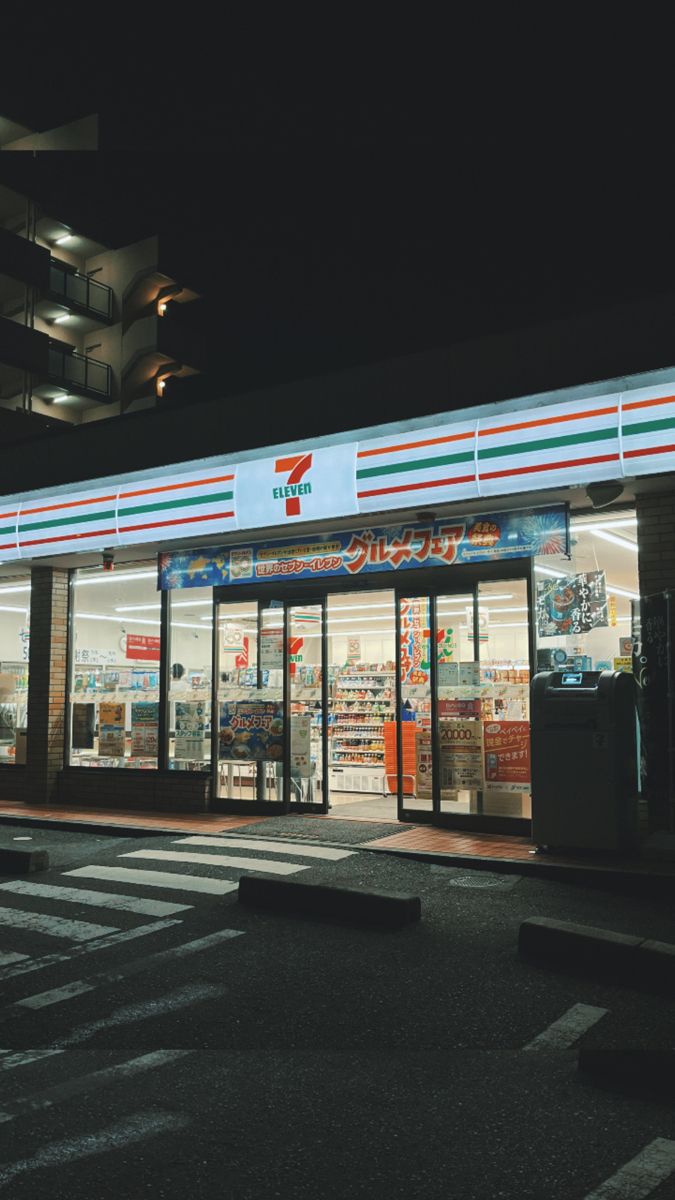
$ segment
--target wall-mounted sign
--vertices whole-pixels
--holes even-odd
[[[358,577],[368,574],[464,563],[567,553],[569,540],[567,506],[557,505],[539,510],[527,509],[492,515],[489,521],[483,516],[469,516],[418,524],[367,528],[308,538],[302,541],[278,540],[242,547],[222,548],[161,554],[159,561],[159,587],[165,589],[257,582],[276,582],[282,579],[308,579],[332,577]],[[473,530],[489,523],[494,533],[487,544],[482,535],[477,540]]]
[[[117,650],[113,649],[100,649],[75,646],[75,663],[84,665],[86,664],[97,665],[113,665],[117,663],[119,659],[119,654]]]
[[[126,658],[151,662],[159,662],[161,641],[160,637],[144,635],[126,634]]]
[[[329,446],[305,446],[234,464],[221,455],[179,465],[151,476],[138,472],[122,484],[97,481],[75,485],[64,494],[45,491],[3,497],[0,503],[0,557],[5,561],[156,542],[189,539],[199,536],[398,509],[404,505],[414,510],[440,503],[471,501],[479,497],[501,496],[667,472],[672,469],[671,431],[675,423],[675,383],[595,394],[543,405],[528,397],[518,409],[511,405],[478,420],[455,412],[452,420],[432,426],[411,418],[407,430],[395,429],[361,441],[349,440]],[[471,536],[474,549],[488,551],[500,543],[493,515],[482,515]],[[196,576],[203,570],[196,557],[192,563]]]

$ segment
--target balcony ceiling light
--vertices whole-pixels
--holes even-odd
[[[53,323],[58,324],[64,323],[70,320],[72,314],[67,313],[54,318]]]
[[[54,244],[57,245],[61,245],[69,241],[73,238],[73,233],[67,232],[55,239]]]

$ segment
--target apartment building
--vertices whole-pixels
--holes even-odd
[[[131,245],[112,248],[40,207],[36,200],[0,185],[0,414],[1,427],[11,438],[53,427],[56,421],[78,425],[157,406],[165,399],[168,380],[197,373],[179,311],[198,296],[177,273],[169,248],[159,237],[146,238]]]

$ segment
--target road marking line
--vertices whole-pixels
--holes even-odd
[[[0,969],[0,981],[16,977],[31,972],[67,962],[81,955],[98,951],[128,941],[134,940],[173,926],[182,924],[182,920],[175,918],[162,919],[143,926],[113,934],[109,937],[76,946],[68,951],[43,956],[18,965]]]
[[[131,1144],[141,1142],[152,1136],[184,1129],[189,1125],[189,1118],[184,1115],[153,1109],[133,1114],[94,1133],[84,1134],[80,1137],[52,1142],[37,1151],[28,1158],[0,1167],[0,1188],[23,1174],[38,1169],[54,1167],[61,1170],[65,1164],[110,1151],[118,1151]]]
[[[37,1049],[27,1051],[14,1053],[7,1051],[0,1052],[6,1055],[0,1062],[0,1071],[6,1071],[55,1055],[64,1053],[59,1049]]]
[[[285,875],[293,874],[308,869],[302,865],[273,861],[213,854],[211,855],[159,850],[137,850],[118,856],[148,859],[155,861],[170,861],[191,863],[202,865],[235,867],[242,870],[257,871]]]
[[[156,999],[142,1001],[120,1007],[105,1017],[77,1028],[64,1037],[58,1039],[60,1047],[64,1048],[80,1045],[99,1031],[106,1032],[112,1028],[131,1024],[138,1021],[146,1020],[187,1007],[207,999],[214,999],[223,995],[223,989],[208,983],[192,983],[179,988]]]
[[[20,953],[0,952],[0,967],[6,965],[20,961],[27,960],[30,956]]]
[[[207,836],[196,836],[196,835],[176,840],[173,844],[229,847],[233,849],[241,848],[279,854],[287,853],[296,856],[309,857],[334,861],[340,860],[353,855],[354,851],[326,847],[308,846],[304,844],[287,841],[280,842],[276,845],[268,840],[250,838]]]
[[[67,938],[77,942],[86,941],[119,931],[119,927],[98,924],[17,910],[0,908],[0,925],[12,927],[54,937]]]
[[[62,1101],[133,1076],[142,1072],[158,1068],[178,1060],[194,1052],[189,1050],[161,1050],[145,1054],[107,1068],[101,1069],[15,1100],[0,1112],[0,1124],[6,1123],[27,1112],[33,1113],[54,1107],[55,1102]],[[62,1051],[50,1051],[42,1053],[62,1053]]]
[[[93,986],[84,981],[80,980],[25,998],[16,1002],[19,1006],[32,1009],[39,1009],[74,997],[81,994],[94,990]]]
[[[566,1049],[572,1045],[590,1028],[608,1013],[608,1009],[580,1003],[573,1006],[546,1029],[522,1048],[526,1050],[553,1049]]]
[[[20,880],[0,884],[0,889],[18,894],[50,899],[136,913],[147,916],[166,916],[189,909],[190,905],[176,903],[84,889],[50,885]]]
[[[80,994],[94,990],[101,985],[119,982],[123,979],[163,964],[170,960],[213,948],[222,942],[242,935],[243,931],[224,929],[187,943],[177,945],[124,965],[121,969],[98,973],[87,980],[76,980],[62,987],[31,995],[14,1002],[0,1012],[0,1023],[24,1013],[26,1009],[37,1009],[68,1000]]]
[[[236,882],[170,872],[163,872],[120,867],[102,867],[90,866],[63,873],[69,875],[128,883],[133,883],[138,885],[220,895],[224,895],[236,890],[238,886]]]
[[[642,1200],[649,1195],[675,1172],[675,1141],[657,1137],[612,1176],[586,1196],[585,1200]]]

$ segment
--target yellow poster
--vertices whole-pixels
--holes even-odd
[[[99,709],[99,756],[124,757],[125,753],[125,705],[111,702],[101,702]]]

